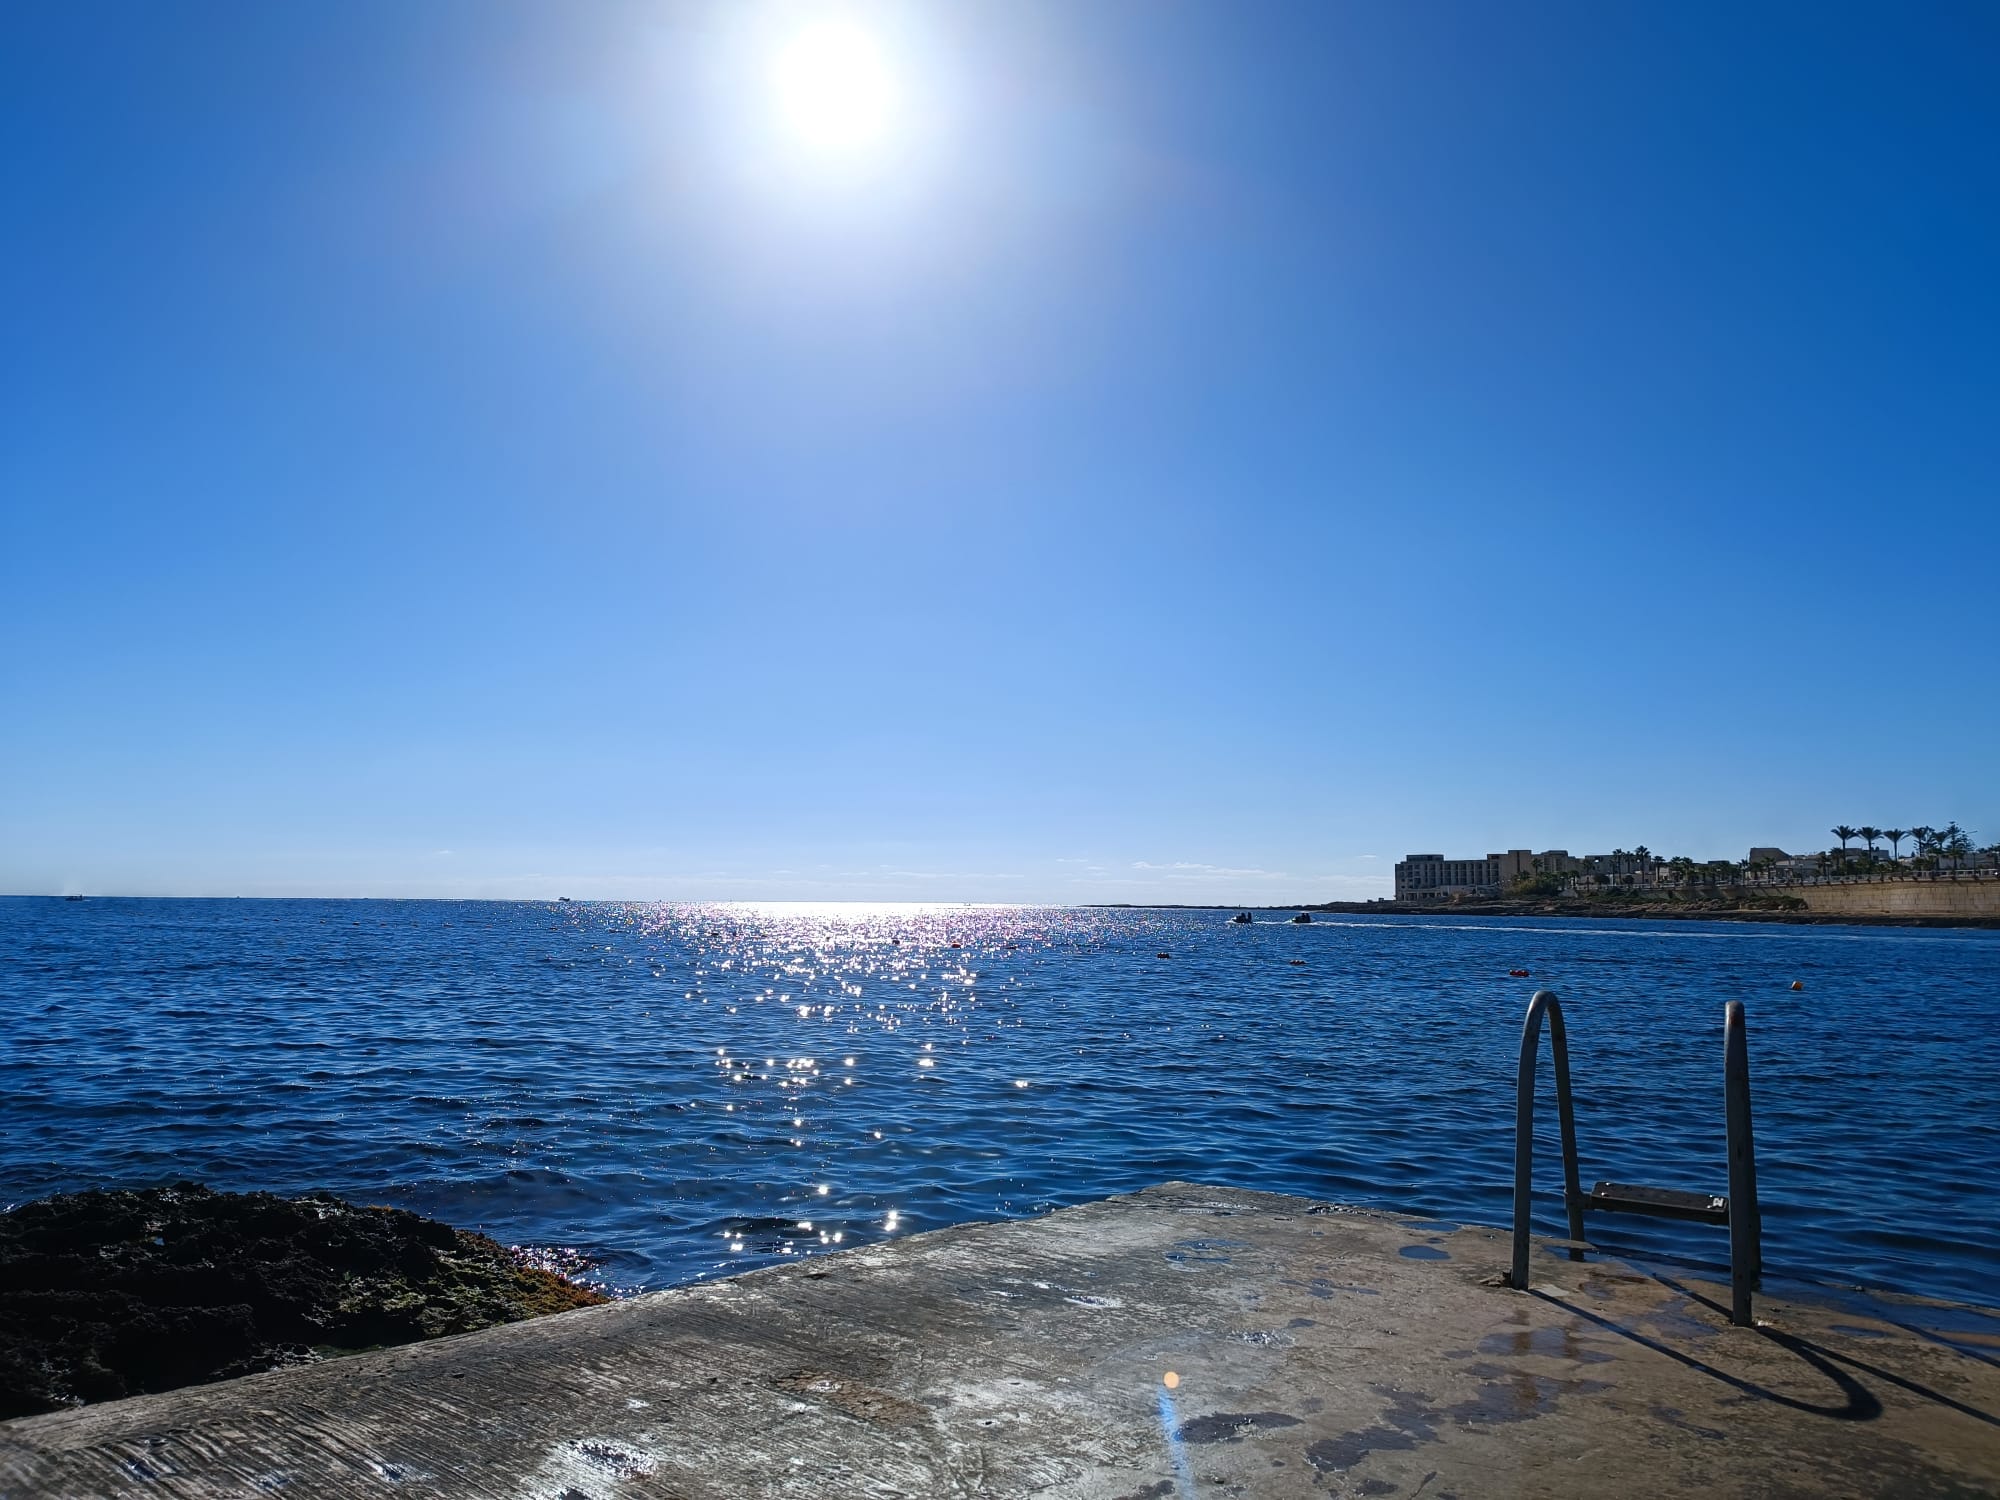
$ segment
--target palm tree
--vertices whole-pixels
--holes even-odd
[[[1855,828],[1845,825],[1838,825],[1830,830],[1833,835],[1841,840],[1842,866],[1846,864],[1847,843],[1860,831]]]
[[[1915,841],[1917,853],[1919,857],[1930,853],[1937,835],[1936,830],[1928,825],[1917,825],[1910,830],[1910,835]]]
[[[1953,820],[1938,836],[1939,853],[1952,859],[1954,868],[1958,868],[1966,856],[1972,852],[1972,839]]]
[[[1872,864],[1876,840],[1883,836],[1882,830],[1873,827],[1863,826],[1856,830],[1859,836],[1863,837],[1867,842],[1869,856]]]
[[[1898,829],[1884,829],[1881,836],[1888,838],[1892,843],[1892,857],[1896,862],[1900,862],[1899,846],[1902,838],[1908,836],[1908,830]]]

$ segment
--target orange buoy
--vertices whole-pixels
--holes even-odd
[[[1803,991],[1804,987],[1803,982],[1795,979],[1790,986],[1791,991]]]

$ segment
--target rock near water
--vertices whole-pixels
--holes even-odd
[[[267,1193],[228,1194],[185,1182],[159,1189],[81,1192],[32,1202],[0,1215],[0,1419],[221,1379],[337,1354],[460,1332],[607,1301],[601,1294],[525,1263],[494,1240],[401,1210],[357,1206],[321,1192],[292,1200]]]

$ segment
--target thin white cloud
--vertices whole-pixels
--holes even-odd
[[[953,872],[931,871],[889,870],[884,873],[897,877],[924,880],[986,880],[1017,881],[1027,878],[1017,873],[1007,872]]]
[[[1284,872],[1256,868],[1228,867],[1193,861],[1179,861],[1163,864],[1144,861],[1132,861],[1130,868],[1164,874],[1170,878],[1187,878],[1199,876],[1217,876],[1231,878],[1259,878],[1288,879],[1295,878]]]

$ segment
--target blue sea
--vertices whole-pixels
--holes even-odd
[[[0,899],[0,1205],[76,1188],[196,1179],[224,1189],[332,1192],[476,1227],[621,1294],[972,1220],[1027,1215],[1173,1178],[1237,1184],[1470,1222],[1506,1224],[1510,1210],[1514,1073],[1522,1014],[1535,988],[1557,990],[1568,1014],[1584,1177],[1723,1191],[1722,1012],[1732,998],[1748,1007],[1767,1265],[1777,1274],[2000,1303],[2000,932],[1622,921],[1326,917],[1304,927],[1275,912],[1239,927],[1224,912],[980,907]],[[1723,1263],[1721,1230],[1593,1217],[1593,1238],[1638,1255]],[[1544,1053],[1539,1229],[1562,1233],[1553,1113]]]

